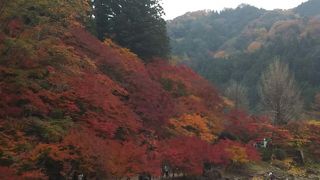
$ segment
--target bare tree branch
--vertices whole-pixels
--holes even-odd
[[[249,104],[247,95],[247,91],[248,91],[246,87],[239,83],[235,81],[231,81],[229,86],[226,88],[225,92],[225,96],[227,97],[234,102],[234,108],[237,109],[248,109]]]
[[[291,75],[287,64],[282,63],[278,60],[269,65],[265,73],[264,72],[261,79],[261,83],[259,88],[259,92],[261,100],[261,104],[263,109],[266,113],[270,115],[275,124],[286,124],[289,120],[293,120],[298,118],[302,114],[303,103],[300,97],[300,91],[297,86],[293,76]]]

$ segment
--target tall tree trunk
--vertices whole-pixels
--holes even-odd
[[[302,149],[299,149],[299,153],[302,165],[306,164],[305,163],[305,160],[304,153]]]

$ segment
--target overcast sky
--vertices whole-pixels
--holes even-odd
[[[257,7],[260,8],[269,9],[267,10],[276,9],[289,9],[297,6],[303,2],[308,1],[306,0],[162,0],[162,5],[165,11],[166,15],[164,18],[167,20],[172,19],[178,16],[182,15],[187,12],[192,11],[207,9],[213,10],[217,10],[219,11],[225,8],[234,8],[243,3],[249,4]]]

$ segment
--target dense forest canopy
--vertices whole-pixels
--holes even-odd
[[[319,72],[320,64],[319,58],[320,22],[320,8],[319,1],[315,0],[310,0],[293,9],[287,10],[275,10],[269,11],[253,7],[249,5],[242,5],[235,9],[226,9],[220,12],[209,11],[202,11],[189,13],[168,22],[168,30],[171,41],[172,52],[174,57],[189,65],[195,70],[218,86],[222,90],[228,87],[231,81],[236,81],[247,87],[251,110],[258,111],[258,105],[259,101],[257,85],[260,79],[261,74],[272,61],[277,58],[288,64],[294,75],[302,92],[307,110],[311,107],[314,97],[319,91],[320,76]]]
[[[108,37],[120,45],[129,49],[142,58],[147,61],[154,57],[160,57],[164,58],[168,57],[170,51],[168,38],[166,28],[166,23],[162,16],[164,13],[163,9],[160,5],[158,0],[132,0],[128,1],[124,0],[93,0],[93,10],[95,29],[97,36],[101,41]]]

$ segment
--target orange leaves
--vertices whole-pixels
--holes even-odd
[[[205,141],[211,142],[216,138],[209,129],[210,128],[207,123],[207,119],[200,116],[201,115],[193,114],[186,114],[179,117],[181,118],[175,119],[170,119],[170,122],[169,127],[172,125],[175,132],[181,135],[190,136],[196,136]]]
[[[252,42],[248,47],[247,50],[249,53],[252,53],[258,50],[262,47],[262,43],[257,41]]]
[[[253,146],[249,145],[244,145],[238,142],[233,141],[229,140],[223,140],[221,141],[220,141],[216,144],[210,149],[208,157],[209,157],[209,161],[215,164],[219,164],[228,165],[232,163],[233,164],[241,164],[246,163],[252,161],[256,161],[260,160],[260,156],[256,149]]]
[[[52,144],[38,144],[31,153],[30,158],[31,160],[35,161],[41,156],[45,155],[46,157],[56,161],[61,161],[61,162],[69,160],[75,157],[74,156],[74,155],[69,154],[69,153],[63,146]]]
[[[179,118],[185,114],[198,114],[203,117],[206,117],[207,121],[205,123],[211,126],[207,128],[213,128],[215,132],[219,132],[221,125],[221,123],[217,120],[221,119],[221,108],[224,104],[223,102],[212,85],[194,72],[190,69],[185,66],[176,66],[170,65],[166,62],[162,60],[159,60],[154,62],[147,65],[147,67],[152,79],[153,79],[161,84],[163,89],[165,89],[170,94],[173,99],[174,105],[174,110],[173,115]],[[206,135],[202,137],[208,140],[209,139],[213,139],[210,134],[209,136]]]
[[[144,171],[143,165],[148,162],[145,162],[145,156],[146,150],[144,146],[140,147],[136,145],[131,142],[123,142],[122,144],[118,142],[112,141],[111,140],[108,144],[109,148],[107,152],[107,157],[105,157],[105,163],[106,169],[110,172],[113,177],[130,177],[134,176],[138,173]]]
[[[246,149],[244,147],[236,146],[231,146],[226,149],[227,152],[230,153],[230,158],[233,163],[238,164],[248,163],[249,161],[248,154],[246,153]]]

